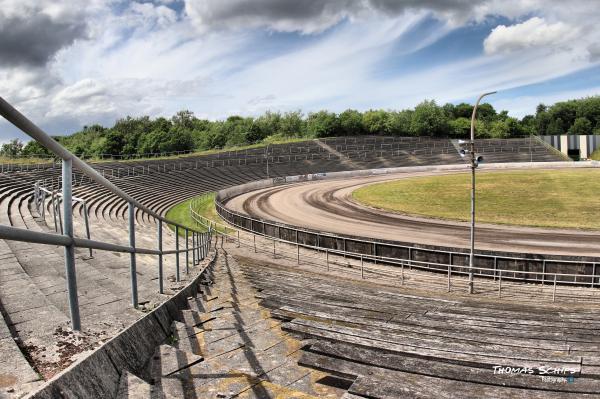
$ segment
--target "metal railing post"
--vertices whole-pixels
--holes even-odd
[[[557,275],[555,274],[554,273],[554,278],[553,295],[553,302],[555,302],[556,292],[557,279]]]
[[[130,201],[128,204],[128,217],[129,239],[129,245],[132,249],[132,252],[130,254],[130,266],[131,284],[132,304],[134,308],[138,308],[138,302],[137,279],[136,263],[135,236],[135,207]]]
[[[158,220],[157,237],[157,245],[159,253],[158,258],[158,271],[159,289],[159,293],[164,294],[163,279],[163,256],[162,251],[163,251],[162,228],[162,220]]]
[[[56,198],[56,205],[58,220],[60,231],[61,234],[64,234],[63,221],[63,219],[60,205],[60,201],[57,193]]]
[[[324,250],[326,251],[326,263],[328,273],[330,271],[329,262],[329,253],[328,249]]]
[[[55,195],[54,190],[52,190],[51,197],[51,202],[53,218],[54,224],[55,232],[58,232],[59,229],[57,219],[57,213]]]
[[[363,256],[361,253],[360,257],[361,265],[361,278],[364,279],[364,265]]]
[[[36,181],[34,187],[34,203],[36,211],[39,213],[39,183],[40,182]]]
[[[44,222],[45,222],[45,215],[46,209],[45,205],[46,193],[45,191],[42,191],[41,206],[41,215]]]
[[[88,211],[87,206],[85,201],[83,201],[83,207],[84,219],[86,234],[88,240],[91,240],[89,223]],[[93,256],[92,248],[89,248],[89,253],[90,257],[94,257]]]
[[[204,235],[204,233],[199,233],[197,232],[195,233],[196,237],[196,247],[195,251],[196,259],[196,264],[199,264],[201,259],[202,248],[203,244],[202,238]]]
[[[186,227],[185,232],[185,260],[186,270],[186,274],[189,274],[189,231]]]
[[[546,260],[543,260],[542,263],[542,285],[543,287],[546,277]]]
[[[404,262],[402,259],[401,264],[401,285],[405,284],[404,283]]]
[[[447,288],[447,292],[450,292],[451,290],[451,265],[448,265],[448,275]]]
[[[502,277],[502,272],[500,269],[499,274],[499,278],[498,283],[499,281],[498,288],[498,297],[501,298],[501,293]]]
[[[194,266],[197,265],[196,260],[196,251],[197,247],[196,242],[196,232],[192,231],[192,261]]]
[[[237,234],[237,246],[239,249],[241,245],[240,242],[240,232],[238,229]]]
[[[180,280],[180,262],[179,243],[179,226],[176,225],[175,227],[176,241],[175,246],[176,251],[175,256],[176,256],[175,261],[176,259],[176,281],[179,282]]]
[[[298,243],[297,244],[297,263],[299,266],[300,262],[300,247]]]
[[[256,236],[257,235],[253,234],[253,242],[254,250],[255,254],[257,252],[256,241]]]
[[[73,330],[81,330],[78,298],[75,265],[75,249],[74,244],[64,246],[66,275],[70,314]],[[63,230],[65,235],[73,239],[72,200],[72,159],[65,159],[62,163],[62,185],[64,222]]]
[[[210,233],[206,232],[207,233],[197,233],[197,237],[196,239],[198,247],[197,252],[197,260],[200,264],[200,260],[204,259],[204,256],[206,248],[206,242],[208,237]]]

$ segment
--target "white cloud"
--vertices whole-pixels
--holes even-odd
[[[533,17],[522,23],[509,26],[501,25],[494,28],[488,37],[484,40],[484,49],[487,54],[508,53],[533,48],[537,48],[551,46],[555,48],[566,45],[576,38],[579,33],[579,29],[561,22],[549,23],[542,18],[537,17]]]
[[[269,109],[310,111],[325,108],[337,111],[350,107],[362,109],[411,107],[425,98],[434,98],[440,102],[469,98],[486,89],[502,90],[543,81],[585,68],[600,60],[599,31],[600,9],[594,1],[576,0],[569,2],[534,0],[330,0],[185,0],[185,10],[179,11],[184,1],[120,2],[118,7],[107,1],[0,0],[0,21],[42,15],[68,28],[72,24],[85,24],[85,35],[57,41],[55,49],[41,55],[42,62],[0,65],[0,93],[34,120],[63,134],[93,123],[112,124],[116,118],[128,115],[168,116],[185,107],[202,117],[221,118],[235,113],[256,114]],[[463,60],[458,57],[430,64],[425,62],[408,72],[380,76],[390,58],[417,51],[431,44],[457,27],[493,21],[499,15],[511,21],[491,31],[484,44],[485,53]],[[420,36],[408,35],[409,45],[400,47],[396,45],[411,29],[432,16],[443,22]],[[300,35],[279,35],[275,32],[296,32]],[[515,109],[527,102],[519,101]]]

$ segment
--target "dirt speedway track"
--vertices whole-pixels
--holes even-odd
[[[371,183],[404,178],[428,175],[432,172],[419,172],[417,173],[403,173],[334,180],[323,180],[272,187],[251,192],[234,197],[226,203],[228,209],[246,214],[253,217],[326,232],[421,244],[462,248],[468,248],[469,244],[470,228],[468,223],[452,222],[401,215],[367,207],[352,201],[351,192]],[[586,256],[600,256],[600,231],[587,231],[533,228],[478,224],[476,232],[476,249],[529,253]],[[477,173],[493,173],[493,171],[481,171]]]

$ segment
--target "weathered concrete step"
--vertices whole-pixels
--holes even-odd
[[[535,369],[542,365],[550,367],[564,367],[576,370],[577,376],[581,371],[581,357],[568,356],[558,357],[549,355],[543,358],[533,359],[524,359],[515,352],[517,358],[483,353],[472,353],[456,352],[406,345],[402,343],[394,343],[371,339],[367,336],[358,336],[341,332],[332,327],[305,324],[285,323],[282,327],[284,331],[288,331],[299,334],[305,337],[321,338],[336,342],[344,342],[413,357],[437,359],[451,365],[456,364],[485,368],[489,368],[495,365],[502,365],[514,367],[530,367]]]
[[[488,334],[473,334],[449,330],[447,324],[441,323],[434,327],[421,327],[417,325],[383,322],[375,320],[349,316],[331,312],[324,312],[311,309],[307,307],[285,306],[270,312],[275,317],[288,321],[297,318],[327,322],[367,329],[374,327],[398,334],[404,334],[413,338],[420,338],[435,337],[455,342],[459,340],[466,342],[477,342],[487,344],[491,343],[499,345],[523,348],[532,348],[566,352],[572,349],[563,341],[546,341],[541,339],[523,338],[513,338],[507,334],[501,335],[500,331],[496,335]],[[580,348],[585,351],[585,346]]]
[[[201,313],[190,310],[184,310],[180,312],[180,321],[181,321],[189,325],[207,329],[218,326],[221,322],[228,321],[234,321],[241,325],[248,325],[258,320],[270,318],[270,312],[267,310],[258,308],[246,309],[241,309],[237,310],[231,307],[226,308],[222,307],[211,312]]]
[[[453,399],[457,397],[473,399],[488,398],[517,398],[536,399],[549,398],[553,399],[566,398],[572,399],[579,398],[598,398],[597,394],[552,391],[552,385],[545,384],[549,390],[541,390],[517,388],[467,382],[463,381],[428,376],[416,373],[403,372],[377,367],[366,367],[360,364],[346,360],[333,358],[313,353],[305,353],[300,361],[301,364],[352,378],[356,377],[355,383],[348,389],[348,393],[359,397],[388,399],[407,398],[438,398]],[[521,378],[522,374],[514,377]],[[542,378],[538,376],[531,376],[537,378]]]
[[[218,358],[200,363],[171,376],[171,380],[175,379],[179,382],[170,381],[169,384],[179,384],[183,390],[183,395],[192,395],[203,398],[212,398],[238,395],[249,390],[258,390],[263,393],[257,397],[266,398],[270,397],[262,392],[263,386],[259,385],[268,376],[273,372],[273,383],[279,385],[289,385],[303,378],[308,373],[294,369],[296,363],[288,357],[290,350],[286,342],[282,341],[265,350],[259,350],[255,348],[247,348],[224,355]],[[286,367],[278,373],[274,371],[282,367]]]
[[[456,398],[456,394],[460,392],[460,397],[466,399],[492,398],[547,399],[574,399],[599,398],[596,394],[567,393],[563,392],[536,391],[527,389],[509,388],[478,384],[472,384],[456,381],[398,372],[388,373],[384,371],[368,376],[359,376],[353,385],[349,388],[349,392],[372,398],[388,399],[405,398],[433,398],[437,399],[446,398]],[[401,384],[390,382],[391,379],[402,382]]]
[[[209,295],[200,295],[196,297],[188,298],[188,303],[189,309],[196,311],[200,313],[209,312],[222,307],[254,307],[260,301],[254,296],[254,292],[249,293],[242,295],[222,294],[219,292]]]
[[[355,363],[356,375],[368,375],[370,366],[454,380],[483,384],[545,390],[549,389],[549,384],[538,375],[522,374],[517,375],[512,374],[494,373],[493,368],[481,368],[458,365],[449,366],[445,363],[432,359],[414,358],[350,344],[321,341],[317,341],[305,351],[329,357],[334,364],[338,359]],[[552,384],[552,390],[568,392],[597,393],[600,380],[591,378],[577,377],[576,384]],[[303,355],[300,362],[305,364],[306,359]],[[568,372],[564,375],[569,376]]]
[[[146,399],[155,398],[157,399],[163,395],[159,393],[154,394],[152,385],[151,385],[135,375],[127,371],[124,371],[120,378],[119,387],[117,392],[116,399]]]
[[[170,375],[197,363],[202,362],[204,358],[189,352],[180,350],[168,344],[164,344],[156,348],[155,352],[150,362],[150,375],[157,381],[162,377]]]
[[[11,335],[1,315],[0,316],[0,359],[3,359],[0,363],[0,397],[18,397],[22,395],[21,388],[24,385],[42,381],[41,377],[32,368],[23,355],[20,349]]]
[[[387,331],[387,329],[374,326],[368,329],[337,325],[330,322],[325,323],[310,320],[297,319],[287,324],[297,325],[329,331],[359,338],[364,338],[385,343],[398,344],[419,349],[469,354],[475,355],[528,360],[546,360],[560,362],[581,363],[581,357],[569,355],[567,351],[542,350],[538,348],[520,348],[516,354],[515,348],[496,344],[489,344],[473,342],[467,342],[463,340],[443,340],[438,337],[428,337],[424,335],[410,335],[395,331]]]

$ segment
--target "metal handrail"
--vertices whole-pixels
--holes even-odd
[[[302,244],[292,241],[274,237],[258,232],[248,230],[242,226],[232,221],[229,221],[232,225],[241,229],[249,231],[254,234],[279,242],[292,245],[298,245],[305,248],[320,251],[326,251],[332,254],[356,258],[362,258],[366,260],[382,261],[386,263],[392,263],[409,262],[413,265],[449,267],[452,268],[468,268],[468,265],[459,265],[428,261],[421,261],[413,259],[407,259],[368,254],[350,251],[345,251],[333,248],[329,248],[307,244]],[[473,269],[492,272],[489,274],[480,274],[492,277],[494,272],[500,272],[516,274],[530,274],[544,276],[564,276],[580,278],[598,278],[598,275],[594,275],[571,273],[556,273],[529,271],[525,271],[496,268],[488,268],[474,265]],[[224,235],[236,240],[237,238],[226,233],[219,232],[216,234]],[[561,283],[570,284],[581,284],[580,282],[568,281],[561,281]],[[459,253],[463,255],[469,255],[464,253]],[[216,224],[220,223],[212,222]]]
[[[254,248],[254,252],[272,253],[273,256],[281,256],[296,260],[300,266],[300,247],[324,253],[325,258],[303,254],[302,258],[303,264],[311,260],[326,264],[328,272],[331,265],[342,265],[346,271],[348,267],[359,267],[361,279],[367,279],[365,272],[389,277],[400,276],[400,284],[404,285],[404,272],[405,268],[421,270],[431,270],[428,266],[435,265],[446,269],[447,281],[447,291],[450,292],[452,276],[460,275],[469,276],[469,270],[467,265],[458,265],[392,258],[379,256],[367,255],[359,253],[324,248],[311,245],[294,243],[294,242],[258,234],[273,243],[272,250],[258,247],[256,241],[257,234],[252,233],[253,238],[251,242],[240,237],[239,230],[237,230],[237,236],[225,233],[217,232],[221,237],[223,242],[225,238],[237,243],[238,247],[244,246]],[[556,302],[557,284],[578,286],[582,284],[576,281],[577,278],[588,277],[597,278],[598,276],[583,275],[568,273],[551,273],[520,271],[508,269],[493,269],[476,266],[471,270],[475,270],[474,274],[478,276],[493,277],[498,285],[498,298],[502,293],[502,281],[522,281],[521,277],[515,277],[516,274],[528,274],[542,275],[541,284],[552,285],[552,301]],[[387,265],[391,264],[400,267],[396,271],[389,269],[383,270],[365,265],[365,261],[370,261],[376,265],[380,262]],[[296,247],[295,253],[280,249],[276,251],[276,241]],[[330,255],[344,256],[344,264],[330,258]],[[558,281],[557,276],[574,277],[575,281]],[[347,258],[360,260],[359,265],[351,265]],[[209,225],[216,223],[201,216],[199,217],[207,221]],[[552,276],[553,278],[547,279],[543,276]],[[486,270],[493,273],[485,273]],[[593,288],[594,280],[591,281]],[[581,293],[577,292],[578,298]]]
[[[75,267],[75,247],[82,247],[86,248],[130,253],[130,271],[132,303],[134,307],[138,307],[136,264],[136,254],[149,254],[158,256],[158,272],[159,292],[163,294],[163,255],[176,254],[176,280],[180,281],[179,253],[186,253],[186,272],[189,265],[189,252],[193,252],[193,263],[198,264],[206,255],[212,239],[212,230],[201,232],[165,218],[139,202],[109,181],[85,162],[70,152],[8,103],[0,96],[0,115],[56,155],[62,159],[62,193],[63,211],[61,225],[61,234],[35,232],[10,226],[0,225],[0,238],[4,239],[52,245],[62,245],[65,249],[65,262],[68,297],[72,327],[75,331],[81,329]],[[80,200],[72,195],[73,166],[93,181],[127,202],[129,206],[128,218],[129,236],[129,246],[118,245],[95,240],[74,237],[72,214],[73,201]],[[157,220],[158,225],[157,250],[135,247],[135,208],[139,209]],[[162,223],[174,226],[176,233],[176,250],[162,251]],[[185,229],[186,247],[179,250],[179,228]],[[189,231],[191,231],[194,242],[200,244],[189,247]],[[34,196],[41,187],[36,183]],[[42,196],[43,200],[47,191],[44,187]],[[38,196],[35,203],[40,204]],[[50,193],[55,196],[54,190]]]

